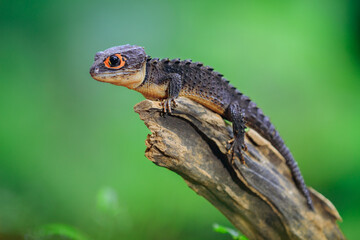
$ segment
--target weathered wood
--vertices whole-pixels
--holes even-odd
[[[235,161],[235,167],[229,163],[226,145],[232,134],[230,126],[218,115],[198,104],[185,98],[178,98],[178,106],[173,110],[173,114],[163,116],[160,103],[148,100],[139,103],[134,108],[151,132],[146,141],[146,157],[158,165],[169,169],[179,174],[194,191],[205,198],[228,218],[233,224],[238,229],[250,239],[345,239],[336,222],[342,219],[330,201],[314,190],[310,188],[315,208],[314,212],[307,207],[305,199],[296,187],[283,157],[264,139],[251,129],[246,135],[246,142],[248,149],[245,155],[246,165],[242,165],[239,161]]]

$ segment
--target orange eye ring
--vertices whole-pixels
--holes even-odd
[[[121,56],[121,54],[117,54],[119,53],[112,55],[106,58],[104,61],[105,66],[110,69],[119,69],[125,65],[126,58]],[[114,61],[115,59],[115,63]]]

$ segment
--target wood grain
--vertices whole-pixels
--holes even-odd
[[[140,102],[134,108],[151,132],[146,141],[146,157],[157,165],[166,168],[180,175],[191,189],[207,200],[232,222],[234,226],[250,239],[346,239],[337,224],[341,218],[334,206],[321,194],[310,188],[311,194],[316,211],[312,211],[307,207],[305,199],[296,187],[291,177],[290,171],[285,163],[284,158],[273,148],[271,144],[251,129],[246,135],[246,142],[248,150],[245,154],[246,165],[242,165],[239,161],[235,161],[235,165],[230,164],[227,153],[227,141],[231,139],[232,133],[231,127],[217,114],[186,98],[180,98],[176,100],[178,105],[173,111],[172,115],[163,115],[161,106],[159,102],[147,100]]]

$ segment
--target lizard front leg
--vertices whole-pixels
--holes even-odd
[[[241,109],[240,105],[236,102],[232,102],[229,106],[230,119],[228,119],[232,122],[233,126],[233,130],[234,138],[228,142],[231,144],[229,151],[231,155],[232,164],[236,156],[240,159],[241,163],[245,164],[245,161],[242,152],[247,150],[244,139],[245,137],[245,129],[246,129],[243,109]]]
[[[172,73],[168,75],[167,74],[167,79],[170,79],[168,89],[168,97],[162,102],[163,108],[164,113],[172,113],[172,105],[171,107],[172,103],[174,107],[176,107],[176,103],[175,99],[178,97],[182,87],[182,82],[181,75],[180,75],[176,73]]]

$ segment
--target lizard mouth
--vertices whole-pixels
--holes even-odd
[[[143,81],[145,78],[146,69],[146,65],[144,63],[141,69],[130,68],[128,69],[124,69],[116,71],[103,71],[97,66],[95,66],[90,69],[90,73],[93,79],[97,80],[97,81],[109,83],[120,86],[124,86],[128,88],[133,89],[140,85]]]
[[[133,71],[129,70],[125,71],[124,70],[120,72],[99,72],[99,68],[97,67],[90,69],[90,76],[96,80],[103,82],[118,82],[115,80],[120,80],[123,78],[129,77],[130,76],[134,74],[136,74],[137,71]]]
[[[101,73],[95,74],[97,73],[91,73],[92,78],[98,81],[103,82],[113,83],[117,83],[135,74],[134,72],[123,72],[119,73]]]

